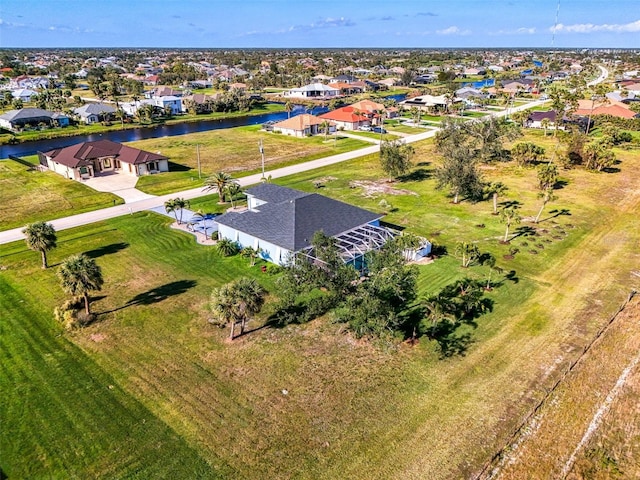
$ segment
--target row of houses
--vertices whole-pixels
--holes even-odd
[[[346,130],[357,130],[362,127],[379,126],[383,124],[383,115],[387,118],[397,117],[398,109],[394,107],[386,107],[382,104],[369,100],[363,100],[353,104],[327,112],[317,116],[309,114],[301,114],[272,125],[271,129],[290,136],[301,137],[316,135],[322,133],[334,133],[337,129]]]

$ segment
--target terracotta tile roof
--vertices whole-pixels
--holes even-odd
[[[362,100],[349,106],[362,112],[374,113],[376,111],[385,110],[385,105],[375,102],[371,100]]]
[[[86,142],[59,149],[55,149],[44,153],[46,156],[51,158],[60,164],[73,168],[86,165],[91,164],[92,160],[103,157],[114,157],[122,162],[132,164],[142,164],[154,161],[167,159],[167,157],[162,155],[153,153],[127,146],[108,140],[101,140],[92,142]]]
[[[636,117],[637,114],[633,111],[629,109],[627,105],[621,102],[613,101],[609,103],[598,103],[592,104],[592,100],[579,100],[579,104],[578,107],[574,113],[579,116],[600,115],[611,115],[616,117],[629,119]]]
[[[370,120],[365,116],[360,114],[356,114],[357,109],[355,109],[351,106],[347,106],[323,114],[318,117],[329,120],[354,123]]]

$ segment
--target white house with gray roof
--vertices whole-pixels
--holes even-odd
[[[74,109],[74,114],[79,117],[80,120],[87,124],[97,123],[116,113],[115,108],[109,105],[98,103],[91,103]]]
[[[340,96],[340,90],[321,83],[313,83],[301,87],[295,88],[285,91],[283,95],[286,97],[301,98],[334,98]]]
[[[383,215],[372,212],[317,194],[304,192],[268,183],[263,183],[246,191],[248,208],[245,212],[228,212],[216,218],[218,224],[219,238],[226,238],[239,244],[241,248],[250,247],[262,250],[261,257],[271,262],[282,265],[286,264],[293,255],[300,252],[312,255],[312,240],[315,233],[321,231],[327,235],[335,238],[341,255],[345,262],[361,268],[366,252],[383,247],[384,243],[395,235],[391,230],[380,226],[379,222]]]

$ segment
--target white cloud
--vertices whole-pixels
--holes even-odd
[[[447,28],[442,30],[436,30],[436,33],[442,35],[467,35],[471,33],[469,30],[461,30],[459,27],[455,26],[451,26]]]
[[[639,20],[625,24],[593,24],[589,23],[585,24],[577,24],[569,25],[559,24],[555,27],[551,27],[550,31],[570,33],[582,33],[605,32],[621,33],[640,32],[640,20]]]
[[[521,28],[514,29],[500,30],[493,32],[488,33],[491,35],[531,35],[536,33],[536,27],[519,27]]]

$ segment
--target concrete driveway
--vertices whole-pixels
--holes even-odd
[[[87,179],[81,182],[97,191],[112,193],[122,198],[126,203],[130,203],[147,199],[154,198],[154,196],[147,194],[136,189],[137,177],[125,174],[113,173]]]

